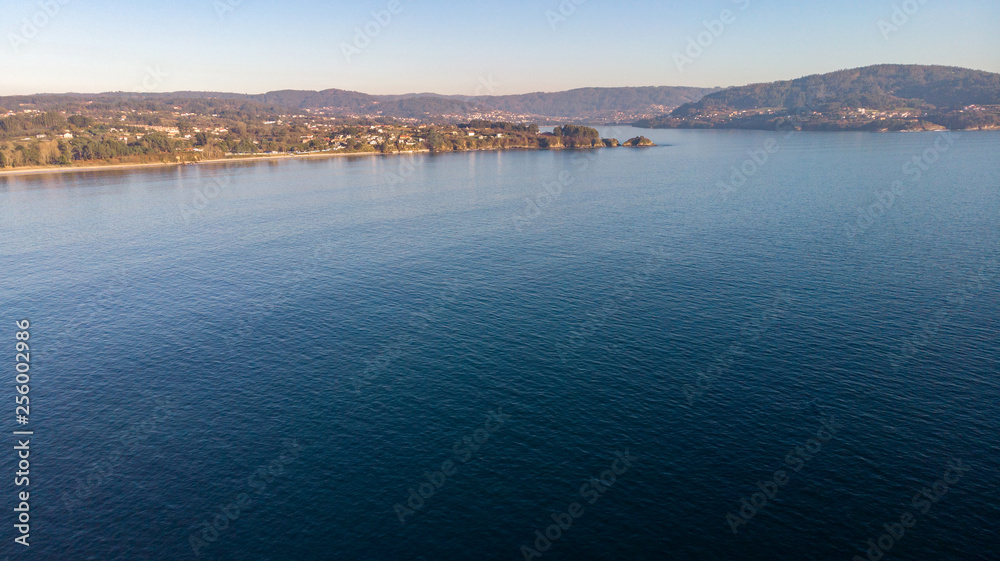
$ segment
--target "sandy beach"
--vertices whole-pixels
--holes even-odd
[[[358,156],[389,156],[424,153],[431,152],[427,149],[386,154],[377,152],[330,153],[290,154],[282,154],[224,158],[207,160],[196,162],[163,162],[136,164],[118,164],[75,166],[49,166],[0,170],[0,177],[51,174],[104,171],[134,170],[184,166],[189,165],[196,166],[263,161],[277,161]]]

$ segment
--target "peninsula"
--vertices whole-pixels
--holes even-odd
[[[914,65],[878,65],[804,77],[793,80],[735,87],[708,94],[699,101],[685,104],[667,114],[634,122],[634,126],[650,128],[697,128],[780,130],[895,132],[902,131],[964,130],[1000,130],[1000,74],[955,67]]]
[[[185,111],[179,106],[167,111],[153,111],[141,109],[90,111],[90,116],[79,114],[65,116],[58,112],[29,110],[8,115],[0,120],[0,173],[20,173],[187,164],[251,159],[429,152],[433,153],[481,150],[541,149],[586,149],[625,146],[644,146],[649,144],[601,138],[596,128],[570,124],[557,126],[550,132],[542,132],[537,125],[477,120],[456,124],[404,124],[392,120],[342,119],[305,114],[263,115],[239,110],[215,113]]]

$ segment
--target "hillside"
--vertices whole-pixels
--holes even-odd
[[[572,91],[499,96],[447,96],[435,94],[373,95],[337,89],[318,91],[284,90],[252,95],[216,92],[139,93],[117,92],[94,94],[46,94],[0,97],[0,108],[15,110],[22,107],[46,111],[81,111],[88,104],[110,109],[135,109],[162,110],[175,105],[196,114],[204,111],[237,110],[258,114],[279,114],[298,113],[308,110],[333,116],[458,121],[477,117],[521,122],[562,123],[599,123],[630,120],[662,114],[684,104],[697,100],[714,89],[678,87],[626,87],[622,88],[585,88]]]
[[[680,87],[636,87],[634,88],[586,88],[554,93],[535,93],[515,95],[472,98],[477,104],[506,112],[568,118],[585,118],[589,117],[612,118],[617,113],[662,111],[664,107],[677,107],[700,99],[715,89]]]
[[[429,93],[394,96],[377,96],[339,90],[327,90],[319,92],[285,91],[252,96],[253,100],[275,105],[305,109],[331,108],[337,110],[406,118],[453,115],[468,117],[476,113],[499,112],[536,119],[605,121],[636,114],[657,114],[700,99],[715,89],[681,87],[623,87],[619,88],[583,88],[560,92],[539,92],[515,95],[495,96],[446,96]]]
[[[932,128],[992,128],[1000,125],[1000,74],[953,67],[909,65],[880,65],[804,77],[795,80],[766,83],[730,88],[709,94],[699,101],[683,105],[667,115],[641,121],[636,125],[657,128],[741,128],[772,129],[779,120],[796,115],[802,122],[796,127],[817,130],[910,130]]]

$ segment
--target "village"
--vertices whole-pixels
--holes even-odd
[[[463,122],[451,122],[445,117],[432,122],[363,116],[335,116],[324,110],[271,114],[245,110],[200,111],[176,105],[163,108],[123,107],[101,107],[88,102],[83,107],[44,111],[29,106],[0,112],[0,170],[53,166],[70,167],[81,164],[194,163],[207,160],[286,155],[393,153],[426,151],[441,152],[477,150],[585,148],[610,147],[622,145],[617,139],[601,139],[595,129],[573,125],[556,126],[551,132],[542,132],[538,125],[478,118]],[[644,139],[629,140],[634,146],[648,145]]]

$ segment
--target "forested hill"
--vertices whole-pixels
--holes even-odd
[[[880,65],[804,77],[795,80],[756,84],[726,89],[709,94],[699,101],[683,105],[670,114],[638,123],[647,126],[710,126],[722,128],[755,128],[766,120],[760,118],[762,113],[776,115],[782,112],[815,112],[823,126],[829,128],[852,128],[832,126],[830,120],[851,121],[860,127],[865,118],[851,119],[851,114],[863,109],[866,116],[879,115],[874,120],[908,119],[915,121],[922,117],[935,117],[938,121],[931,121],[949,128],[966,128],[979,125],[994,126],[995,106],[1000,106],[1000,74],[954,67],[910,65]],[[964,110],[973,105],[983,119],[965,119]],[[878,129],[869,121],[865,126]]]
[[[272,92],[258,96],[251,96],[254,100],[276,105],[301,109],[331,108],[354,113],[380,113],[385,116],[408,117],[458,115],[495,111],[524,116],[575,120],[608,120],[625,115],[644,114],[657,114],[700,99],[716,89],[685,87],[619,87],[615,88],[583,88],[560,92],[541,92],[514,95],[448,96],[433,94],[384,95],[378,96],[333,89],[318,92],[290,91]]]
[[[526,122],[580,122],[599,123],[632,120],[666,113],[685,103],[695,101],[716,89],[681,87],[623,87],[619,88],[586,88],[567,91],[513,95],[449,96],[434,94],[374,95],[337,89],[318,91],[284,90],[258,94],[244,94],[209,92],[144,93],[122,92],[95,94],[46,94],[0,97],[0,108],[15,110],[20,107],[29,107],[43,111],[75,111],[79,105],[89,103],[116,109],[140,108],[155,110],[177,105],[189,111],[198,112],[200,108],[239,108],[245,112],[268,113],[292,113],[306,110],[323,111],[329,115],[421,119],[447,118],[456,121],[479,117]]]
[[[586,88],[554,93],[541,93],[473,98],[476,102],[486,106],[513,113],[522,113],[553,116],[572,117],[606,115],[616,112],[645,112],[660,107],[675,107],[701,99],[706,94],[717,90],[713,89],[686,87],[623,87],[621,88]]]
[[[905,65],[881,65],[805,77],[794,80],[735,87],[709,94],[699,101],[681,106],[673,112],[673,116],[684,116],[707,110],[809,107],[814,105],[836,103],[849,107],[862,107],[874,109],[890,109],[902,107],[921,107],[952,108],[973,105],[1000,105],[1000,74],[953,67]]]

